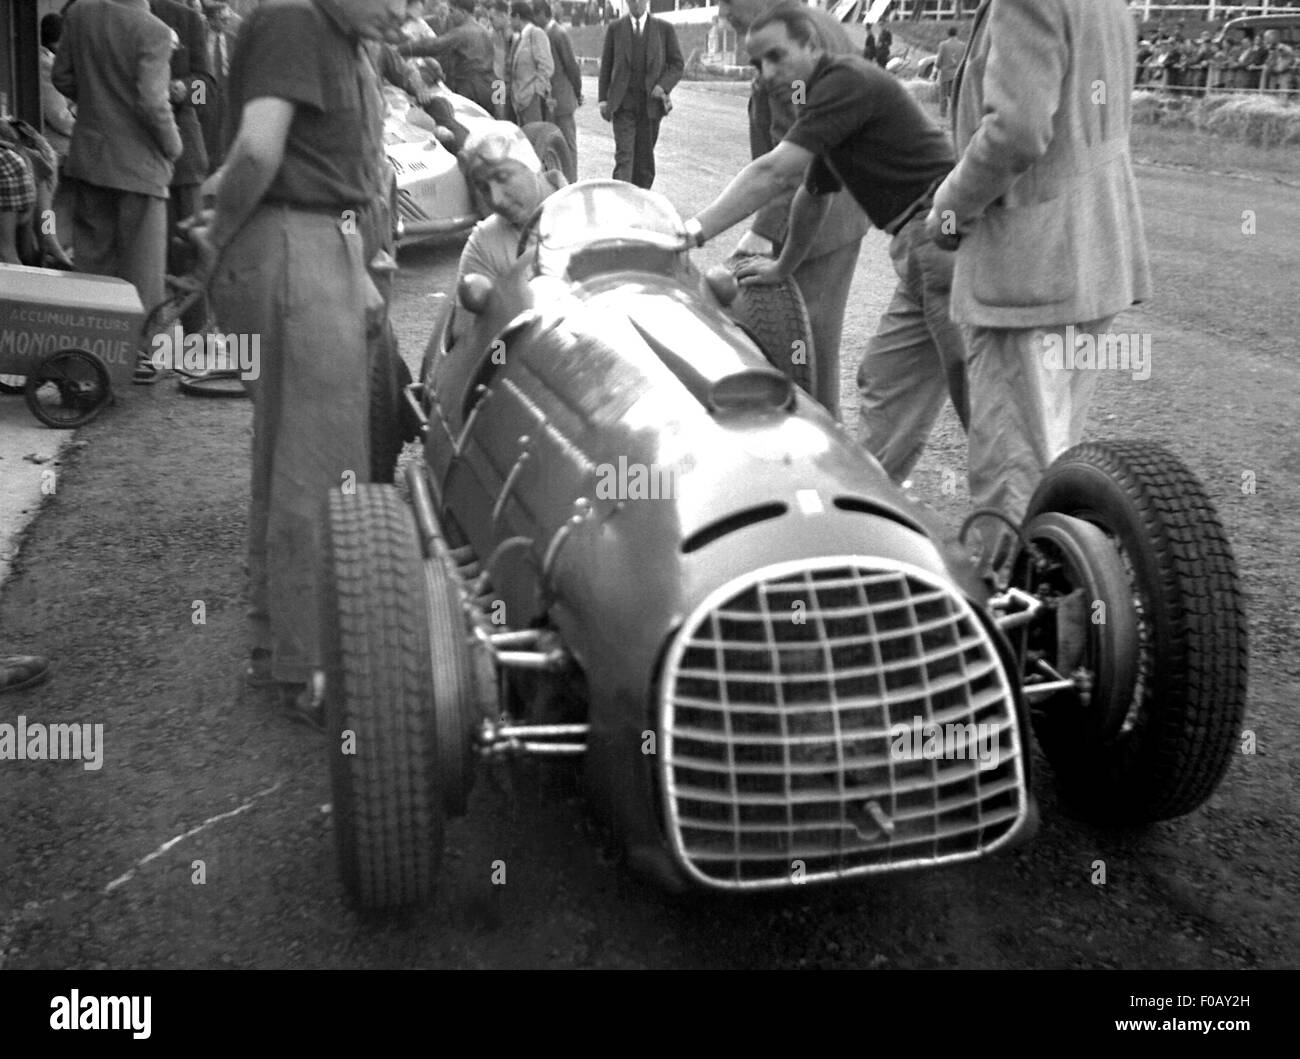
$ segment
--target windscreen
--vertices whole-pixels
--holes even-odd
[[[621,181],[595,180],[581,182],[559,190],[547,199],[538,223],[538,273],[565,276],[574,255],[594,246],[614,247],[623,246],[632,255],[639,247],[684,254],[686,242],[682,221],[666,197]]]

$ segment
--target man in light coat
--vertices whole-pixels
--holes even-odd
[[[170,65],[174,36],[170,29],[150,13],[148,0],[80,0],[66,12],[63,34],[50,78],[55,87],[78,105],[77,118],[64,171],[73,191],[74,242],[77,267],[83,271],[115,276],[133,283],[147,313],[163,299],[168,197],[174,163],[184,149],[169,97]]]
[[[986,0],[978,10],[955,94],[954,129],[958,163],[936,192],[926,228],[941,247],[957,249],[950,305],[953,319],[968,326],[969,464],[971,499],[975,508],[992,507],[1019,523],[1046,467],[1080,439],[1097,376],[1096,369],[1072,368],[1075,338],[1109,332],[1116,314],[1150,296],[1149,265],[1129,148],[1130,104],[1136,57],[1132,21],[1125,0]],[[1008,544],[1005,532],[985,532],[980,540],[984,561],[997,566]]]
[[[508,60],[511,99],[517,124],[522,125],[546,120],[546,105],[550,98],[551,79],[556,67],[546,32],[534,23],[532,6],[528,0],[515,0],[511,5],[511,25],[516,35]]]

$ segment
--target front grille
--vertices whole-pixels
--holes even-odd
[[[659,761],[669,836],[680,863],[696,881],[718,888],[766,888],[970,859],[1004,844],[1024,821],[1028,810],[1022,744],[1012,690],[994,644],[969,604],[943,580],[915,567],[860,556],[773,565],[730,583],[710,595],[686,621],[667,654],[661,696],[662,751]]]
[[[399,189],[397,195],[397,207],[400,218],[408,222],[418,222],[428,220],[429,216],[417,203],[409,191],[405,189]]]

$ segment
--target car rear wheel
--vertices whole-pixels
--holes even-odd
[[[1035,707],[1034,728],[1068,806],[1083,817],[1117,823],[1141,823],[1183,816],[1212,794],[1228,766],[1240,735],[1247,687],[1247,632],[1243,598],[1233,555],[1221,522],[1200,481],[1167,449],[1145,442],[1087,443],[1067,451],[1048,470],[1030,503],[1025,532],[1048,557],[1065,588],[1082,588],[1087,606],[1083,619],[1084,657],[1093,687],[1089,696],[1067,691]],[[1073,530],[1059,515],[1070,516],[1099,529],[1111,546]],[[1124,643],[1131,644],[1132,665],[1123,657]],[[1117,628],[1098,630],[1099,623],[1120,622]]]
[[[553,124],[546,122],[534,122],[523,126],[523,131],[541,162],[544,170],[560,170],[570,184],[577,180],[575,161],[560,129]]]
[[[369,389],[369,429],[372,483],[391,484],[394,480],[397,462],[406,441],[416,436],[409,424],[410,414],[404,414],[405,404],[403,389],[411,381],[409,369],[397,351],[397,339],[388,323],[388,334],[385,340],[379,343],[372,359]]]
[[[454,702],[458,695],[455,672],[448,675],[431,648],[435,629],[414,518],[393,487],[362,484],[352,496],[335,492],[330,495],[322,594],[326,687],[326,715],[338,855],[344,884],[352,900],[364,910],[383,910],[425,904],[433,895],[444,843],[445,793],[438,766],[437,694]]]

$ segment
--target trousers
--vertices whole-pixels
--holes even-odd
[[[861,244],[859,239],[817,257],[805,259],[792,275],[804,299],[810,322],[815,362],[814,391],[812,395],[838,419],[840,383],[839,373],[841,337],[846,306]]]
[[[661,119],[649,117],[649,104],[645,97],[629,97],[611,117],[615,142],[615,163],[612,175],[614,179],[629,182],[643,189],[651,189],[656,173],[654,152],[657,141]]]
[[[321,663],[319,586],[322,576],[322,540],[328,491],[369,481],[367,308],[379,297],[366,273],[361,236],[352,219],[263,204],[227,248],[210,284],[213,303],[222,331],[260,338],[257,378],[246,380],[254,412],[248,548],[251,647],[271,650],[273,679],[288,683],[304,683]]]
[[[1051,325],[1033,329],[969,327],[967,374],[971,413],[968,434],[969,484],[973,508],[994,508],[1017,524],[1022,523],[1034,491],[1050,463],[1081,439],[1086,416],[1099,374],[1095,368],[1064,367],[1047,353],[1055,346],[1059,351],[1066,343],[1067,325]],[[983,560],[996,565],[1007,552],[1010,531],[990,520],[976,525]],[[1114,316],[1072,325],[1075,337],[1096,336],[1110,331]]]
[[[962,328],[949,318],[949,304],[955,254],[939,249],[925,234],[926,210],[920,211],[893,236],[889,253],[900,282],[860,363],[857,378],[860,400],[859,410],[865,446],[896,483],[905,480],[919,460],[945,399],[950,399],[964,428],[969,422],[965,367],[966,349]]]
[[[135,286],[146,315],[163,300],[167,236],[167,199],[104,187],[69,178],[73,196],[73,241],[78,271],[124,279]]]

